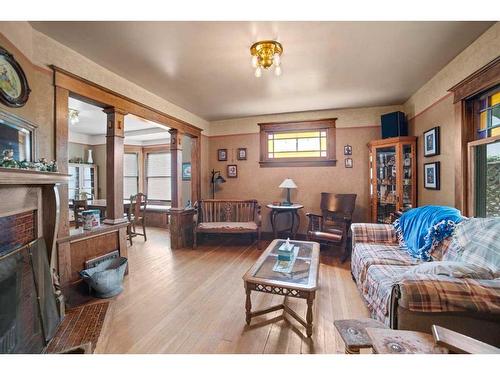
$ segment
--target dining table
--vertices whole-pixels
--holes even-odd
[[[88,209],[98,209],[100,212],[100,216],[103,217],[106,215],[107,203],[106,199],[93,199],[87,201],[87,205]],[[123,200],[124,209],[124,213],[127,213],[130,206],[130,200]],[[70,202],[70,207],[71,209],[72,205]]]

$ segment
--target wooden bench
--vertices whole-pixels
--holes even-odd
[[[261,208],[256,200],[230,200],[209,199],[196,202],[194,207],[196,211],[193,220],[193,248],[197,247],[197,233],[220,233],[243,234],[251,234],[253,241],[255,234],[257,237],[257,243],[258,249],[260,249],[261,231]]]

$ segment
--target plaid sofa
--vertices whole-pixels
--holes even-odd
[[[351,272],[359,290],[371,313],[372,317],[395,329],[405,329],[429,332],[432,324],[439,324],[498,346],[500,345],[500,278],[485,280],[449,277],[441,275],[419,274],[405,274],[410,268],[422,263],[417,259],[413,258],[405,251],[400,248],[392,225],[382,224],[357,224],[352,224],[353,246],[351,264]],[[457,261],[459,252],[457,242],[450,239],[445,240],[432,251],[432,257],[435,261],[444,260]]]

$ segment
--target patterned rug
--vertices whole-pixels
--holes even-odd
[[[58,330],[46,349],[46,353],[57,353],[89,343],[91,344],[91,352],[94,352],[105,318],[109,306],[109,302],[100,302],[79,307],[68,310]]]

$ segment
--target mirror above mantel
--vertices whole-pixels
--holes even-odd
[[[0,154],[7,149],[12,149],[14,153],[14,159],[20,161],[26,160],[29,161],[34,161],[37,159],[36,144],[36,136],[37,126],[34,124],[16,115],[4,111],[0,109]]]

